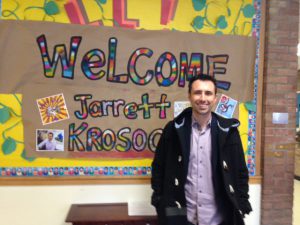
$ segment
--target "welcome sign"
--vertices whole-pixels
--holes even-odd
[[[23,113],[25,148],[29,155],[44,157],[101,157],[118,159],[123,158],[152,158],[164,125],[173,118],[176,102],[187,101],[187,88],[189,79],[200,74],[207,74],[215,77],[218,81],[218,91],[239,101],[251,100],[253,93],[253,76],[255,52],[255,40],[249,37],[208,35],[173,31],[141,31],[117,28],[82,26],[44,22],[16,21],[0,21],[0,46],[1,50],[0,71],[0,93],[23,93]]]

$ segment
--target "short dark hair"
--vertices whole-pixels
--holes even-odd
[[[217,92],[217,81],[214,77],[209,75],[201,74],[202,75],[197,75],[192,77],[189,81],[188,89],[188,93],[191,93],[192,85],[196,80],[206,81],[210,81],[214,84],[215,90],[215,95]]]

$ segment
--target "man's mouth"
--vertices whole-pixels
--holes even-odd
[[[205,104],[202,104],[198,105],[200,109],[206,109],[208,106]]]

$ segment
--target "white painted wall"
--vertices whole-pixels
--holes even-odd
[[[101,203],[124,202],[135,200],[138,201],[150,201],[150,197],[152,192],[149,185],[87,185],[79,186],[73,185],[75,186],[18,186],[0,187],[0,216],[1,224],[6,225],[70,225],[64,222],[69,209],[70,205],[74,203]],[[260,207],[261,185],[250,185],[250,200],[254,211],[246,219],[246,225],[260,225]]]
[[[249,193],[250,195],[250,199],[251,205],[253,210],[250,215],[246,215],[245,221],[246,223],[246,225],[260,225],[261,206],[261,185],[259,184],[252,184],[254,185],[250,185],[250,189]]]

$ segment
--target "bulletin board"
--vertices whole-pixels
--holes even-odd
[[[239,128],[245,153],[245,157],[252,182],[260,182],[260,133],[262,73],[264,34],[264,3],[260,0],[227,1],[219,0],[210,1],[194,0],[187,1],[183,0],[156,0],[150,1],[128,0],[97,0],[93,1],[75,0],[1,0],[1,20],[10,20],[47,21],[54,23],[73,24],[87,26],[120,27],[139,30],[159,30],[178,31],[211,34],[219,36],[225,35],[246,36],[256,37],[256,55],[254,73],[254,99],[244,102],[239,102],[237,111],[241,124]],[[29,156],[24,147],[24,131],[22,113],[22,104],[23,96],[17,93],[11,94],[1,94],[1,86],[5,84],[0,84],[0,173],[0,185],[19,184],[23,185],[42,184],[56,184],[127,183],[148,183],[151,176],[151,158],[122,159],[88,158],[65,159],[49,157],[45,158]]]

